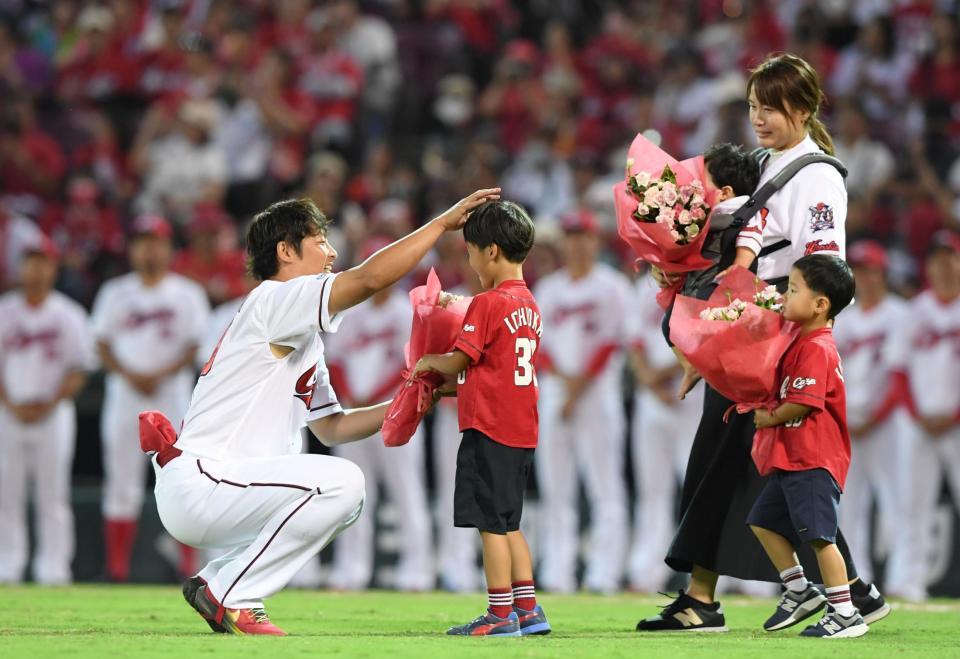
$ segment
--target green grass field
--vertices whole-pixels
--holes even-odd
[[[291,634],[285,638],[216,636],[183,601],[177,587],[81,586],[68,588],[0,588],[0,598],[6,604],[0,621],[0,657],[36,659],[86,657],[332,657],[463,657],[484,656],[513,657],[742,657],[960,657],[960,602],[943,600],[921,606],[896,605],[892,615],[873,626],[865,638],[833,641],[797,638],[800,626],[773,635],[759,631],[774,602],[733,597],[723,599],[730,633],[702,634],[640,635],[633,630],[638,617],[652,614],[665,599],[645,596],[543,596],[541,600],[555,631],[550,636],[500,639],[444,637],[446,627],[467,621],[479,613],[484,604],[483,595],[405,594],[376,591],[346,594],[298,591],[286,591],[267,602],[272,619]]]

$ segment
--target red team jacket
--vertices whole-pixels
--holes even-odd
[[[784,355],[779,368],[780,393],[779,398],[782,403],[794,403],[814,408],[807,416],[772,428],[774,435],[771,449],[756,463],[759,471],[763,476],[774,470],[797,471],[825,468],[843,490],[851,456],[851,450],[846,417],[846,398],[840,360],[831,329],[823,328],[797,338]]]
[[[533,362],[542,332],[541,314],[535,300],[523,280],[508,280],[493,289],[476,295],[468,308],[460,335],[454,347],[470,357],[470,366],[458,377],[459,430],[476,429],[497,442],[511,447],[535,448],[538,440],[538,386]]]

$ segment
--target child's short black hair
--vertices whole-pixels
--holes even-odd
[[[300,256],[300,247],[302,240],[308,236],[316,236],[325,231],[330,222],[312,200],[306,198],[281,201],[273,204],[255,216],[247,228],[246,241],[248,271],[256,279],[262,281],[270,278],[277,274],[279,267],[276,254],[277,243],[286,241]]]
[[[736,196],[751,195],[758,186],[760,177],[760,169],[754,157],[741,146],[728,143],[719,143],[709,147],[704,154],[704,164],[718,189],[729,185]]]
[[[473,210],[463,228],[463,236],[466,241],[480,248],[485,248],[492,244],[497,245],[507,260],[513,263],[523,263],[533,245],[535,236],[535,226],[528,214],[520,205],[510,201],[500,200],[485,203]]]
[[[842,259],[836,256],[821,254],[812,254],[803,257],[794,263],[792,267],[799,271],[808,287],[817,294],[824,295],[831,302],[827,318],[832,319],[850,304],[854,296],[855,290],[855,279],[849,265]]]

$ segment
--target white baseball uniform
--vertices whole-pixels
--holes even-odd
[[[436,495],[435,512],[437,527],[437,558],[440,581],[443,588],[455,592],[473,592],[481,588],[483,583],[481,573],[477,566],[477,556],[480,549],[480,539],[474,529],[454,527],[453,522],[453,509],[456,469],[456,460],[461,438],[456,398],[442,398],[434,408],[433,433],[433,458],[436,481]]]
[[[928,289],[909,302],[908,321],[900,325],[892,362],[907,373],[911,395],[918,415],[926,417],[956,416],[960,410],[960,297],[948,302],[941,301]],[[910,576],[903,581],[912,588],[899,594],[915,599],[925,599],[930,567],[934,558],[931,553],[934,516],[944,476],[948,479],[952,493],[960,492],[960,424],[955,422],[951,429],[937,437],[932,437],[915,421],[909,424],[909,443],[907,452],[910,485],[909,512],[909,533],[898,534],[900,538],[910,543]]]
[[[204,367],[227,329],[237,314],[246,297],[245,295],[222,303],[214,308],[210,314],[200,340],[196,358],[196,367],[199,371]]]
[[[902,530],[910,514],[906,506],[909,496],[907,465],[909,448],[906,439],[906,420],[901,412],[881,409],[893,384],[890,365],[885,356],[893,338],[892,333],[907,322],[907,304],[892,293],[868,311],[856,303],[838,317],[833,331],[842,361],[847,401],[847,419],[850,427],[856,427],[880,416],[885,417],[873,430],[861,437],[851,437],[851,463],[840,508],[840,524],[847,538],[861,579],[870,584],[874,579],[870,537],[871,503],[875,495],[880,515],[879,545],[888,549],[886,588],[895,591],[907,575],[902,573],[910,558],[909,548],[902,540]]]
[[[366,506],[370,512],[377,510],[378,482],[383,482],[395,512],[399,557],[393,586],[401,590],[428,590],[433,588],[435,580],[430,519],[425,489],[424,434],[421,426],[405,446],[386,448],[379,433],[368,440],[334,447],[334,454],[357,464],[363,471],[367,485]],[[346,390],[336,390],[339,399],[367,405],[391,399],[403,380],[400,374],[404,364],[404,346],[409,336],[412,317],[410,302],[406,294],[396,291],[381,305],[368,300],[345,313],[340,330],[327,344],[328,362],[336,367],[342,375],[341,385]],[[353,590],[367,588],[373,576],[375,549],[374,529],[376,517],[368,512],[335,541],[333,571],[328,584],[335,588]]]
[[[207,324],[209,305],[203,288],[191,280],[169,272],[156,286],[146,287],[137,273],[129,273],[105,282],[93,304],[93,324],[97,340],[108,344],[113,355],[124,369],[145,374],[156,372],[180,360],[191,347],[198,346]],[[153,395],[144,395],[117,373],[107,374],[101,424],[104,466],[103,514],[106,519],[133,520],[139,518],[143,500],[147,466],[138,441],[138,414],[142,411],[155,409],[163,412],[177,428],[188,403],[194,379],[194,370],[189,365],[161,382]]]
[[[627,574],[631,587],[642,592],[656,592],[664,587],[671,573],[663,558],[666,554],[676,528],[675,511],[676,492],[682,479],[702,411],[703,387],[699,385],[682,400],[678,399],[668,405],[649,389],[638,382],[634,397],[634,411],[631,437],[634,474],[637,481],[633,541],[627,564]],[[662,370],[677,364],[676,356],[664,340],[661,327],[664,312],[656,302],[656,296],[660,289],[649,276],[643,276],[636,283],[629,309],[626,337],[635,349],[642,350],[651,369]],[[677,377],[668,387],[671,392],[677,392],[681,378]]]
[[[584,587],[597,592],[619,591],[626,553],[628,517],[624,473],[625,448],[624,443],[625,423],[621,387],[626,312],[631,296],[630,282],[625,276],[609,266],[598,262],[587,275],[574,281],[565,269],[550,274],[537,285],[535,295],[549,332],[545,332],[540,351],[549,362],[541,378],[540,403],[541,438],[535,456],[542,501],[542,558],[539,582],[546,589],[561,592],[574,591],[578,552],[578,475],[583,478],[591,508],[590,550],[584,553],[585,564]],[[558,374],[592,378],[569,419],[560,418],[566,396],[566,387]]]
[[[165,528],[179,541],[198,547],[225,547],[229,552],[205,566],[198,575],[207,581],[210,592],[227,608],[257,608],[264,598],[278,591],[338,533],[352,524],[361,512],[364,496],[364,476],[358,467],[344,458],[301,454],[301,428],[309,421],[343,411],[330,384],[319,332],[336,332],[341,318],[330,314],[328,305],[335,274],[298,277],[285,282],[266,280],[249,294],[200,375],[176,445],[184,453],[160,468],[155,458],[157,508]],[[290,352],[279,355],[272,346],[283,346]]]
[[[783,240],[789,240],[791,245],[761,258],[758,263],[758,276],[767,281],[789,275],[792,264],[806,254],[821,253],[845,256],[845,222],[847,211],[847,195],[842,176],[833,166],[825,163],[816,163],[804,167],[778,192],[772,196],[738,236],[737,246],[747,247],[758,254],[762,247],[771,246]],[[823,152],[809,136],[797,145],[786,151],[770,156],[765,163],[758,188],[782,171],[786,165],[805,154]]]
[[[70,495],[71,475],[76,435],[76,415],[73,401],[63,400],[44,418],[34,423],[24,424],[4,405],[0,405],[0,530],[0,583],[15,583],[22,580],[29,555],[26,517],[28,484],[33,488],[37,535],[37,545],[32,568],[33,578],[38,583],[61,584],[70,582],[75,539]],[[92,337],[86,314],[81,306],[61,293],[53,290],[37,308],[28,304],[20,291],[14,291],[0,297],[0,375],[4,392],[10,404],[49,402],[58,392],[65,378],[72,372],[92,369],[95,365]]]

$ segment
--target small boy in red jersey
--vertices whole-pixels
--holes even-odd
[[[778,368],[780,406],[772,411],[756,410],[754,417],[756,428],[774,428],[774,433],[755,436],[753,458],[761,475],[771,475],[748,515],[747,521],[781,576],[785,589],[776,610],[763,626],[768,631],[782,630],[810,616],[828,604],[827,611],[817,624],[807,627],[800,636],[827,638],[846,638],[864,635],[869,629],[852,602],[844,560],[836,546],[838,512],[840,496],[850,464],[851,450],[847,425],[845,389],[841,365],[831,328],[834,317],[851,302],[856,287],[850,267],[839,257],[813,253],[794,262],[784,305],[784,318],[800,325],[800,334],[786,351]],[[809,543],[815,552],[826,591],[825,595],[808,581],[793,549],[801,543]]]
[[[432,371],[457,377],[459,423],[462,439],[458,454],[454,500],[454,525],[479,529],[483,545],[483,560],[488,589],[488,611],[471,622],[448,630],[448,635],[513,636],[550,633],[550,626],[536,599],[530,550],[519,528],[525,491],[538,438],[538,386],[533,362],[542,332],[540,311],[523,278],[522,265],[534,241],[534,224],[524,210],[514,202],[500,201],[485,203],[472,212],[463,228],[470,266],[478,276],[484,291],[474,297],[466,314],[462,330],[452,353],[423,356],[414,371]]]

